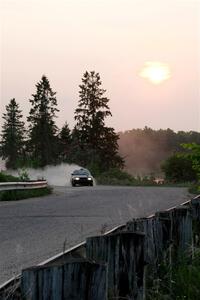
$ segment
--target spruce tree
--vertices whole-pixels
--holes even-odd
[[[70,153],[72,140],[71,136],[71,132],[69,128],[67,121],[62,128],[58,136],[59,142],[59,153],[61,161],[65,161],[65,162],[70,160]]]
[[[24,140],[25,130],[24,123],[22,120],[22,112],[19,108],[19,104],[17,104],[15,99],[13,98],[7,106],[6,104],[6,113],[3,113],[4,125],[3,123],[2,129],[0,147],[0,154],[2,158],[6,160],[6,167],[9,168],[17,168],[18,165],[23,158],[24,150]]]
[[[76,142],[76,147],[79,146],[79,152],[80,162],[84,165],[98,165],[99,170],[105,170],[111,167],[123,167],[123,161],[118,154],[118,145],[117,143],[118,137],[113,128],[106,127],[105,122],[105,118],[112,115],[108,105],[109,99],[104,95],[106,91],[100,86],[102,85],[99,73],[91,72],[86,71],[83,76],[81,85],[80,86],[78,107],[75,111],[75,118],[76,124],[73,133],[74,138]]]
[[[56,114],[59,110],[57,108],[56,92],[52,91],[49,81],[47,77],[43,75],[40,81],[36,85],[36,93],[32,95],[32,99],[29,100],[32,106],[30,110],[29,116],[27,119],[29,123],[29,150],[31,153],[31,157],[36,166],[43,167],[48,164],[52,164],[56,162],[58,157],[57,128],[55,122]]]

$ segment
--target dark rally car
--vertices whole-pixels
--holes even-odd
[[[81,185],[86,186],[93,186],[93,181],[94,181],[92,176],[88,170],[84,169],[81,168],[81,169],[73,171],[73,173],[71,175],[71,185],[74,186],[78,185],[81,186]]]

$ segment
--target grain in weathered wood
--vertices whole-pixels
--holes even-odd
[[[181,255],[185,255],[189,254],[190,251],[191,253],[192,243],[192,215],[192,211],[190,207],[188,206],[181,206],[176,208],[171,211],[172,225],[172,241],[175,257]]]
[[[122,232],[120,233],[112,234],[105,236],[100,236],[88,238],[86,242],[86,252],[87,258],[91,259],[98,262],[103,262],[108,264],[108,299],[119,299],[122,297],[133,300],[138,300],[143,299],[144,294],[143,285],[144,263],[144,235],[140,233],[126,232]]]
[[[22,275],[22,294],[24,300],[79,300],[77,299],[86,300],[107,300],[106,296],[107,292],[106,287],[107,269],[105,265],[95,263],[82,259],[78,259],[63,264],[46,267],[36,267],[23,270]]]
[[[154,217],[148,218],[142,218],[134,219],[128,222],[126,226],[127,230],[129,231],[142,232],[145,234],[144,241],[144,258],[145,262],[149,264],[153,264],[156,263],[160,252],[162,248],[161,241],[162,243],[161,228],[157,218],[153,216]]]
[[[193,228],[193,242],[194,250],[200,247],[200,197],[196,197],[191,200],[190,205],[192,210]]]
[[[194,220],[196,220],[200,221],[200,196],[198,197],[193,198],[190,202],[190,204],[192,211],[192,216]]]
[[[189,205],[177,207],[170,210],[157,213],[156,215],[159,219],[162,225],[162,229],[163,251],[163,255],[168,248],[170,250],[169,255],[171,255],[168,261],[175,261],[180,256],[187,255],[191,252],[192,242],[193,241],[192,234],[193,236],[192,229],[192,211]],[[166,244],[165,242],[166,239]]]

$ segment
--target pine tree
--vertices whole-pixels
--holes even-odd
[[[36,94],[33,94],[30,100],[32,107],[30,111],[29,116],[27,119],[29,123],[29,128],[30,132],[29,137],[29,150],[31,153],[31,159],[35,162],[37,166],[43,167],[48,164],[52,164],[57,161],[58,153],[57,127],[54,120],[56,118],[56,114],[59,110],[57,108],[56,92],[52,91],[49,81],[47,77],[43,75],[41,80],[36,84]]]
[[[61,161],[65,161],[65,162],[70,160],[70,153],[72,140],[71,136],[71,132],[69,128],[67,121],[62,128],[58,136],[59,142],[59,153],[61,160]]]
[[[99,73],[91,72],[86,71],[83,76],[81,85],[80,86],[78,107],[75,111],[75,119],[76,123],[73,134],[76,141],[76,146],[79,145],[80,162],[84,165],[92,165],[96,164],[102,170],[111,167],[123,167],[123,161],[118,154],[118,146],[117,142],[118,138],[113,128],[106,127],[105,122],[105,118],[112,115],[108,105],[109,99],[103,95],[107,91],[101,88],[101,82]]]
[[[22,112],[19,108],[19,104],[17,104],[15,99],[14,98],[10,100],[10,102],[6,107],[6,113],[4,113],[2,117],[5,121],[2,127],[2,130],[0,146],[0,152],[2,159],[6,159],[6,167],[9,168],[16,168],[19,162],[23,159],[24,147],[24,140],[25,130],[24,123],[22,120]]]

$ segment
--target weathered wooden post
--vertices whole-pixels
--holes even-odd
[[[176,208],[171,211],[172,225],[172,240],[175,259],[180,255],[184,255],[188,256],[191,252],[192,244],[192,211],[190,207],[188,206],[181,206]]]
[[[144,259],[146,263],[151,264],[155,264],[157,261],[158,254],[160,247],[161,249],[160,243],[161,245],[161,236],[160,227],[157,218],[153,217],[148,218],[144,218],[132,219],[134,220],[128,222],[125,228],[129,231],[142,232],[145,234],[144,241]]]
[[[86,255],[88,259],[91,259],[97,262],[102,262],[107,263],[108,273],[108,299],[123,299],[127,297],[127,299],[135,300],[139,300],[143,299],[144,292],[143,287],[144,259],[144,236],[142,233],[126,232],[122,232],[103,236],[91,237],[87,239],[86,246]]]
[[[105,265],[96,263],[83,259],[76,259],[65,263],[65,264],[56,265],[44,267],[33,267],[22,271],[22,281],[21,285],[22,289],[22,299],[27,300],[79,300],[77,299],[86,300],[107,300],[106,296],[107,292],[106,282],[107,276],[107,269]]]
[[[169,214],[164,213],[153,216],[148,218],[144,218],[134,219],[128,222],[126,225],[127,230],[141,231],[144,232],[144,259],[147,264],[145,267],[144,282],[144,286],[145,292],[148,296],[148,291],[152,286],[155,278],[159,278],[159,263],[163,262],[164,258],[168,257],[168,249],[170,242],[170,235],[168,231],[170,227],[170,223]]]
[[[200,247],[200,196],[197,196],[191,200],[190,205],[192,210],[193,228],[193,241],[195,249]]]
[[[171,255],[172,241],[172,221],[171,212],[169,211],[162,211],[156,213],[155,216],[158,221],[160,229],[160,234],[158,238],[160,241],[159,255],[157,263],[160,264],[160,263],[164,263],[166,264],[171,263],[171,259],[172,259]]]
[[[185,253],[191,248],[192,244],[192,218],[191,211],[190,207],[186,206],[180,206],[180,207],[170,210],[159,212],[154,216],[147,218],[133,219],[132,221],[128,222],[126,226],[127,230],[141,231],[145,233],[144,242],[144,259],[148,264],[145,271],[146,275],[146,289],[151,286],[155,278],[159,278],[160,270],[160,264],[164,264],[169,267],[176,262],[179,257],[182,258],[182,256],[189,253]]]
[[[176,261],[179,255],[188,255],[190,250],[192,246],[192,213],[191,209],[188,205],[186,206],[182,206],[174,208],[173,209],[156,213],[156,216],[158,219],[162,229],[162,241],[163,255],[167,249],[172,250],[172,256],[168,259]]]
[[[194,219],[200,219],[200,197],[199,195],[191,199],[190,203],[189,203],[191,207],[192,211],[192,215]]]

